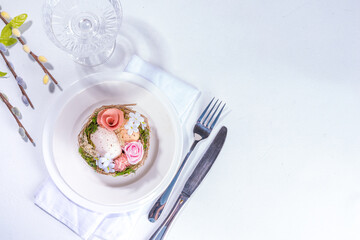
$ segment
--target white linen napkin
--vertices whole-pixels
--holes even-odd
[[[145,214],[146,216],[147,207],[130,212],[118,214],[106,214],[91,211],[76,204],[66,197],[62,193],[49,177],[39,188],[35,195],[34,203],[49,214],[64,224],[77,234],[84,239],[127,239],[139,217]],[[197,89],[166,72],[160,68],[149,63],[143,60],[137,56],[133,56],[125,69],[126,72],[137,74],[152,82],[166,94],[174,106],[181,120],[185,117],[186,114],[196,100],[200,93]]]

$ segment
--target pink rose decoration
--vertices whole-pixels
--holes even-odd
[[[101,126],[111,131],[112,131],[120,127],[124,122],[124,115],[123,111],[120,110],[115,108],[111,108],[109,109],[105,109],[98,113],[97,119],[97,123]]]
[[[129,165],[130,167],[130,163],[129,163],[125,154],[121,154],[119,157],[114,160],[115,165],[114,169],[117,171],[121,171],[120,172],[125,170]]]
[[[142,160],[144,154],[143,147],[143,146],[140,141],[135,141],[137,142],[131,142],[126,145],[125,144],[124,150],[127,157],[128,162],[133,165],[138,163],[138,162]]]

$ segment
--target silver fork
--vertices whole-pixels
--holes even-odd
[[[213,98],[202,113],[194,127],[193,131],[194,135],[194,141],[189,151],[185,157],[172,181],[153,206],[149,213],[148,218],[150,222],[155,222],[160,216],[165,206],[171,192],[177,180],[189,157],[199,142],[207,138],[210,134],[212,130],[219,118],[226,104],[224,103],[222,107],[217,115],[213,121],[212,120],[217,112],[222,102],[218,104],[218,100],[214,103],[210,110],[203,121],[202,120],[213,102],[215,98]],[[215,112],[213,111],[216,106]]]

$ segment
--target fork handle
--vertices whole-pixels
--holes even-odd
[[[177,214],[189,197],[186,195],[182,193],[183,194],[180,194],[174,206],[167,217],[164,221],[158,228],[150,238],[149,240],[162,240],[169,227],[172,222]]]
[[[171,182],[166,189],[158,199],[153,206],[150,211],[148,216],[148,220],[151,222],[155,222],[160,216],[166,204],[170,194],[181,172],[193,150],[194,150],[197,144],[200,140],[195,140],[192,145],[189,151],[185,157],[175,176],[174,177]]]

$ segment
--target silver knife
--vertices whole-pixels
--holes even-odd
[[[189,178],[186,183],[182,191],[172,209],[169,214],[163,222],[155,232],[150,238],[149,240],[161,240],[164,236],[176,215],[184,204],[200,184],[210,169],[217,157],[221,150],[226,138],[227,133],[227,129],[224,125],[220,130],[199,162]]]

